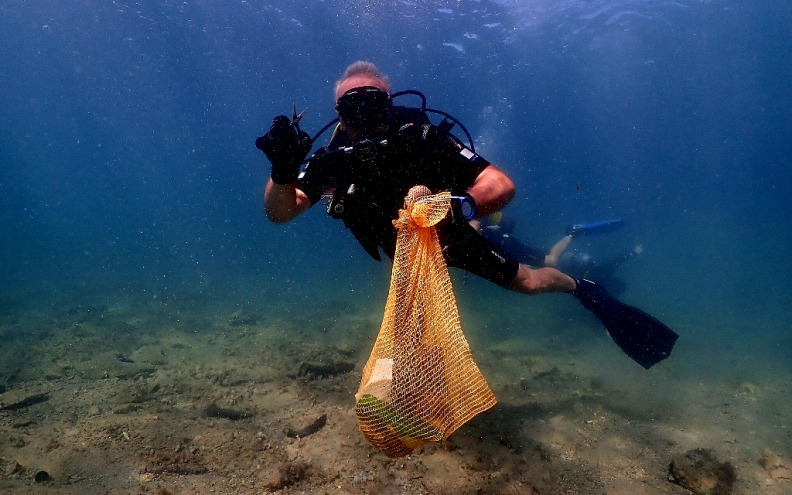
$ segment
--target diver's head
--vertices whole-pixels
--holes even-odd
[[[336,109],[344,129],[350,131],[377,128],[386,122],[392,103],[390,95],[390,84],[388,78],[380,73],[376,66],[369,62],[359,61],[349,65],[335,87]]]

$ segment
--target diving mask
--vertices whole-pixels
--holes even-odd
[[[344,124],[353,128],[371,128],[383,123],[387,120],[388,113],[392,105],[391,97],[387,92],[372,86],[366,86],[351,89],[338,98],[336,105],[336,110]]]

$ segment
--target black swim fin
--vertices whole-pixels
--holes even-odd
[[[605,326],[609,334],[616,344],[631,358],[646,369],[669,357],[675,343],[679,336],[667,326],[652,316],[637,308],[625,304],[615,298],[599,285],[586,279],[576,280],[577,288],[572,294],[577,297],[583,306],[594,314]]]

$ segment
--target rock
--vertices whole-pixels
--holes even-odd
[[[233,327],[244,326],[252,326],[257,324],[260,318],[260,316],[256,314],[248,313],[244,313],[241,311],[237,311],[232,314],[228,320],[228,325]]]
[[[112,413],[119,415],[128,414],[139,410],[142,406],[133,403],[131,404],[124,404],[117,406],[112,409]]]
[[[697,448],[672,458],[669,467],[669,480],[691,491],[697,495],[729,495],[736,478],[736,470],[730,462],[720,463],[710,449]]]
[[[21,448],[26,447],[27,443],[23,437],[10,437],[9,440],[9,445],[14,448]]]
[[[309,466],[304,463],[283,463],[278,466],[271,468],[265,475],[264,479],[266,487],[271,490],[279,490],[295,484],[306,477]]]
[[[48,401],[49,399],[49,395],[45,393],[29,395],[25,397],[18,401],[2,406],[0,406],[0,410],[17,410],[25,408]]]
[[[298,378],[314,379],[317,378],[326,378],[350,372],[354,369],[355,364],[351,362],[336,361],[338,362],[320,363],[315,363],[305,362],[301,363],[296,376]]]
[[[769,474],[772,479],[792,479],[792,473],[783,460],[777,455],[769,451],[764,453],[759,463]]]
[[[94,380],[110,378],[117,378],[123,380],[149,376],[155,372],[156,368],[151,364],[143,362],[139,363],[117,352],[108,351],[92,355],[92,359],[83,361],[74,362],[74,373],[85,379]]]
[[[3,477],[9,477],[20,471],[22,467],[18,462],[14,460],[10,460],[3,465]]]
[[[283,431],[285,435],[290,438],[303,438],[308,436],[319,431],[326,425],[327,415],[323,414],[311,423],[303,428],[299,429],[288,428]]]
[[[45,380],[52,381],[61,379],[65,376],[67,368],[59,366],[53,366],[48,368],[44,373]]]
[[[26,418],[21,418],[23,419],[18,419],[13,422],[11,426],[13,427],[11,428],[25,428],[30,426],[34,424],[34,421],[30,419]]]
[[[130,357],[130,361],[137,363],[147,363],[153,366],[161,366],[165,364],[167,359],[167,355],[162,347],[158,345],[144,345],[133,352]]]
[[[232,421],[240,420],[251,416],[253,415],[246,411],[234,410],[235,409],[222,408],[213,403],[206,407],[203,414],[207,417],[214,418],[214,417],[228,419]]]

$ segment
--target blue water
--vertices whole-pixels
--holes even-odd
[[[332,85],[348,62],[371,59],[390,75],[395,89],[420,88],[433,106],[454,114],[471,130],[479,152],[509,173],[519,190],[508,211],[519,223],[517,234],[548,249],[570,223],[622,217],[626,226],[618,232],[576,242],[574,248],[603,258],[641,244],[640,259],[620,268],[624,299],[657,315],[683,335],[674,361],[695,371],[702,362],[717,366],[711,351],[753,356],[792,372],[792,290],[787,280],[792,252],[792,91],[792,6],[784,1],[598,1],[298,2],[140,1],[30,2],[7,0],[0,7],[0,257],[1,309],[5,318],[35,308],[55,308],[97,298],[130,298],[183,301],[207,297],[276,313],[294,305],[343,299],[381,309],[387,289],[388,267],[369,260],[342,226],[316,208],[286,227],[265,220],[260,198],[270,165],[252,144],[276,114],[309,107],[303,127],[314,133],[333,117]],[[504,302],[503,290],[475,282],[461,288],[462,310]],[[564,305],[556,295],[524,302],[523,296],[506,295],[513,305]],[[520,333],[520,329],[506,324],[501,333]]]

